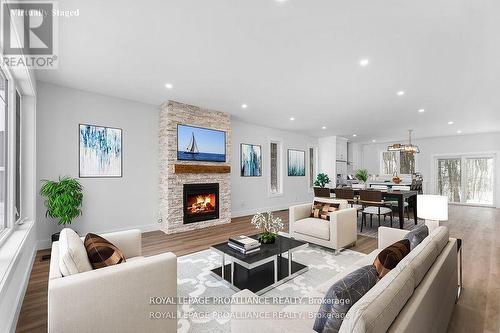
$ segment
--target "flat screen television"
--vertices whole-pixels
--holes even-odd
[[[177,127],[177,160],[199,161],[222,162],[226,162],[226,133],[223,131],[178,124]]]

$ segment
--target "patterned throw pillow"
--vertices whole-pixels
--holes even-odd
[[[326,220],[330,220],[329,212],[330,213],[338,210],[341,204],[331,203],[327,203],[315,201],[313,204],[310,217],[313,217],[322,219]]]
[[[410,243],[410,249],[412,250],[418,245],[429,235],[429,231],[428,226],[424,224],[425,225],[416,226],[407,234],[405,235],[404,239],[408,239]]]
[[[318,312],[318,314],[313,327],[314,331],[322,333],[329,333],[338,332],[343,320],[350,308],[376,284],[377,280],[377,272],[372,264],[360,268],[352,272],[331,286],[326,294]]]
[[[410,252],[410,242],[406,238],[387,247],[379,253],[375,260],[373,264],[377,272],[380,279],[384,277],[389,271],[396,267],[399,262]]]
[[[118,264],[125,262],[125,257],[121,251],[114,245],[102,237],[95,234],[89,233],[85,238],[84,243],[90,263],[94,269],[101,268]]]

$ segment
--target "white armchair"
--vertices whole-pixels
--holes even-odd
[[[160,332],[175,332],[177,328],[177,322],[175,318],[177,307],[168,303],[160,305],[150,304],[150,297],[177,297],[177,257],[172,253],[165,253],[149,257],[142,257],[141,233],[138,229],[128,231],[105,234],[101,235],[123,251],[127,261],[120,264],[63,277],[59,268],[59,242],[54,242],[52,246],[48,292],[48,332]],[[157,313],[171,313],[173,317],[157,319]]]
[[[336,254],[343,248],[356,242],[357,238],[357,212],[355,208],[347,208],[348,204],[347,200],[324,199],[330,202],[340,204],[340,209],[331,213],[329,221],[312,217],[310,217],[311,214],[312,204],[303,204],[290,207],[289,212],[289,231],[291,237],[308,242],[334,249]]]

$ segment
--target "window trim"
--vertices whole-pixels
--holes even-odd
[[[7,149],[6,156],[6,192],[5,196],[6,214],[5,225],[4,229],[0,230],[0,247],[4,244],[15,229],[16,223],[20,220],[15,218],[14,205],[15,175],[13,174],[15,167],[15,115],[15,94],[17,91],[17,83],[8,67],[7,67],[0,63],[0,69],[8,81],[6,97],[7,101],[6,144]],[[20,140],[20,145],[22,145],[22,137]],[[23,94],[19,94],[22,98]],[[0,55],[2,54],[0,49]]]
[[[269,150],[269,172],[267,181],[268,185],[268,197],[279,197],[283,196],[284,192],[283,185],[283,140],[275,138],[274,139],[270,139],[268,144]],[[270,148],[272,143],[278,144],[277,154],[278,152],[277,164],[278,162],[277,169],[277,178],[278,183],[279,191],[276,192],[272,191],[271,182],[271,174],[272,170],[271,161],[271,150]]]

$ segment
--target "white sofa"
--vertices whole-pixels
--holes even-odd
[[[126,258],[126,262],[116,265],[75,274],[63,277],[59,267],[59,242],[54,242],[52,246],[48,290],[48,329],[49,333],[64,332],[175,332],[177,328],[177,319],[151,319],[152,313],[155,317],[160,313],[171,313],[176,314],[176,305],[156,305],[150,304],[150,297],[177,297],[177,257],[172,253],[165,253],[149,257],[142,257],[141,230],[130,230],[128,231],[105,234],[101,235],[120,249]]]
[[[336,254],[341,249],[349,245],[355,244],[357,237],[357,212],[355,208],[349,208],[347,200],[342,200],[323,198],[315,198],[314,201],[333,203],[339,204],[339,210],[330,213],[330,221],[312,217],[311,216],[312,203],[293,206],[289,208],[289,232],[291,237],[297,239],[334,249]]]
[[[342,324],[339,332],[368,332],[372,333],[393,332],[418,333],[423,332],[446,332],[457,297],[457,250],[456,239],[449,238],[447,227],[438,227],[416,247],[392,270],[385,276],[366,294],[351,307]],[[256,295],[248,290],[243,290],[232,296],[240,301],[237,305],[231,305],[234,318],[231,323],[232,331],[242,333],[249,332],[313,332],[312,328],[315,320],[313,316],[318,313],[319,305],[300,304],[296,305],[252,305],[245,298],[255,299]],[[379,227],[378,249],[367,255],[342,272],[304,296],[322,298],[330,287],[343,276],[363,266],[372,264],[375,258],[383,248],[403,238],[408,231],[383,227]],[[243,313],[252,315],[255,311],[277,313],[287,320],[274,318],[268,319],[255,319],[236,315]]]

